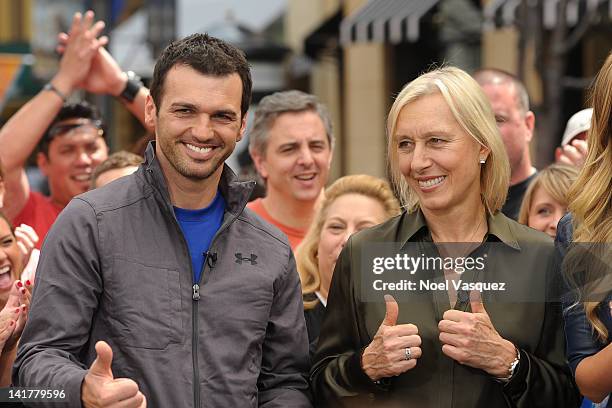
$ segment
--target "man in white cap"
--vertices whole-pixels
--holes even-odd
[[[592,108],[587,108],[575,113],[568,121],[562,139],[561,146],[556,148],[555,155],[555,162],[560,163],[581,167],[584,163],[587,152],[587,132],[591,127]]]

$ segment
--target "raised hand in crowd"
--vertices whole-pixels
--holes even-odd
[[[100,36],[105,26],[104,21],[98,21],[94,23],[94,13],[88,10],[83,17],[80,13],[75,13],[69,33],[71,40],[66,45],[61,61],[59,71],[55,79],[57,82],[56,86],[60,91],[64,91],[66,95],[70,93],[86,80],[89,73],[93,58],[97,55],[98,49],[108,43],[108,37],[104,36]]]
[[[125,88],[129,78],[127,73],[122,71],[117,62],[104,47],[99,47],[92,59],[87,73],[81,82],[77,84],[77,87],[91,93],[112,95],[119,98]],[[145,87],[141,87],[132,102],[124,100],[126,106],[137,118],[145,127],[147,127],[144,120],[144,109],[146,98],[149,90]],[[67,48],[73,41],[70,34],[62,33],[58,33],[58,45],[55,50],[61,54],[65,53]]]
[[[145,396],[139,390],[138,384],[133,380],[126,378],[119,378],[115,379],[111,368],[113,356],[111,347],[105,341],[98,341],[95,347],[97,356],[86,374],[81,387],[81,397],[84,408],[98,408],[114,406],[119,406],[129,408],[145,408],[147,405]]]
[[[107,43],[108,39],[104,36],[99,36],[104,27],[104,23],[100,21],[94,23],[94,12],[87,12],[84,16],[79,13],[75,13],[70,29],[71,43],[67,45],[61,60],[58,71],[47,86],[13,115],[0,131],[0,144],[3,148],[0,152],[5,172],[4,178],[7,195],[12,198],[5,203],[3,210],[10,220],[14,220],[21,212],[30,198],[30,186],[24,168],[26,161],[35,149],[60,110],[67,98],[76,88],[79,83],[83,82],[90,69],[92,58],[97,54],[98,48]]]
[[[555,162],[574,166],[579,167],[583,166],[587,155],[588,145],[586,140],[575,139],[570,143],[561,147],[557,147],[555,151]]]
[[[453,309],[446,311],[438,325],[440,333],[439,338],[442,344],[442,352],[446,355],[459,363],[483,370],[494,377],[499,378],[505,378],[509,376],[508,368],[517,357],[517,350],[511,342],[502,338],[493,325],[478,292],[474,291],[470,295],[471,313]]]
[[[366,374],[374,381],[398,375],[414,368],[422,354],[420,346],[421,342],[417,326],[410,324],[397,324],[399,307],[395,299],[390,295],[385,295],[386,312],[385,317],[371,343],[365,348],[362,358],[362,366]]]

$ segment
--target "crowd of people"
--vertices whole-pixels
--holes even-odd
[[[150,88],[122,70],[105,48],[104,24],[89,13],[75,13],[69,32],[58,34],[59,72],[0,129],[0,385],[62,390],[63,400],[46,399],[45,406],[104,407],[198,407],[202,406],[323,407],[547,407],[612,406],[612,258],[612,52],[590,88],[589,107],[570,117],[552,165],[537,171],[528,153],[536,122],[525,86],[510,72],[485,68],[470,74],[452,66],[434,69],[409,82],[396,97],[387,118],[389,181],[366,174],[341,177],[327,187],[334,145],[333,124],[325,106],[314,96],[294,89],[268,95],[256,106],[248,150],[267,194],[252,201],[255,181],[241,181],[225,162],[244,135],[252,91],[251,69],[243,53],[225,41],[200,33],[172,42],[157,59]],[[368,253],[389,243],[416,260],[426,254],[442,259],[484,256],[492,266],[467,272],[447,263],[428,272],[427,279],[445,285],[443,290],[370,292]],[[106,127],[94,105],[69,99],[74,90],[116,96],[154,136],[142,156],[122,151],[109,154]],[[24,166],[33,152],[51,190],[48,197],[31,189]],[[512,286],[513,298],[462,287],[462,283],[499,282]]]

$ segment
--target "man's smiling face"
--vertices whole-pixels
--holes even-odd
[[[193,180],[203,180],[218,172],[220,174],[224,162],[233,151],[237,142],[241,139],[245,123],[241,115],[242,82],[238,74],[219,76],[205,75],[186,65],[175,65],[168,73],[164,82],[163,97],[157,108],[150,96],[147,100],[146,120],[156,131],[158,157],[167,177],[171,179],[181,177]]]

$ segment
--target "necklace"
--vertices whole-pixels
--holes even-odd
[[[469,254],[483,242],[479,241],[473,242],[474,238],[477,234],[483,223],[483,218],[481,218],[476,228],[472,233],[470,237],[464,242],[460,242],[452,243],[446,242],[446,243],[438,241],[434,236],[433,232],[431,233],[434,243],[438,249],[439,254],[444,258],[450,257],[451,258],[461,258],[465,257]]]
[[[466,243],[473,242],[473,240],[481,226],[482,226],[483,220],[483,218],[481,217],[478,224],[474,230],[469,238],[465,241]],[[435,243],[440,242],[436,237],[433,231],[432,232],[430,228],[432,239]]]

